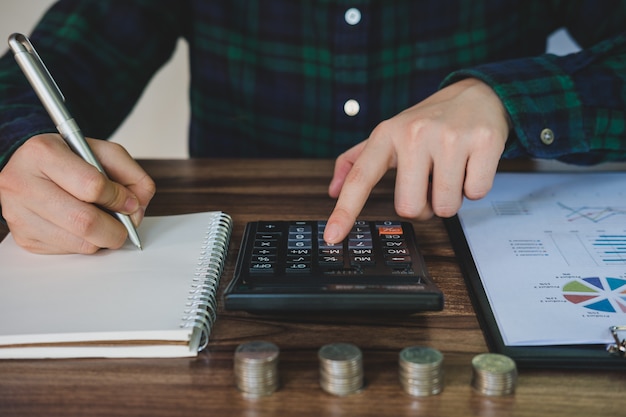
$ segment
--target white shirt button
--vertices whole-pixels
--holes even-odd
[[[358,24],[361,20],[361,12],[356,8],[349,8],[345,13],[344,17],[346,22],[350,25],[354,25]]]
[[[344,111],[346,115],[351,116],[355,116],[359,113],[360,109],[360,105],[357,100],[352,99],[348,99],[344,104]]]
[[[555,136],[552,130],[547,128],[546,128],[541,131],[540,138],[543,144],[548,145],[550,145],[554,142]]]

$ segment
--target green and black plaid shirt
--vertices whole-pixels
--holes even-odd
[[[191,156],[333,157],[369,136],[372,129],[380,122],[413,105],[445,85],[464,77],[478,77],[491,85],[504,102],[514,126],[504,157],[525,156],[562,159],[583,164],[626,157],[626,1],[597,0],[456,0],[220,0],[123,0],[66,0],[53,6],[30,37],[58,82],[78,122],[88,136],[106,139],[128,114],[152,75],[169,59],[179,37],[187,40],[190,50],[190,97],[192,110],[189,135]],[[0,59],[0,167],[17,146],[35,133],[56,131],[10,55]],[[546,36],[564,25],[585,50],[568,57],[545,56]],[[545,128],[554,132],[554,142],[548,146],[540,140]]]

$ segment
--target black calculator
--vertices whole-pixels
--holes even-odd
[[[443,309],[443,295],[429,277],[423,258],[418,250],[412,224],[400,221],[356,221],[349,235],[342,243],[328,245],[323,238],[326,221],[264,221],[250,222],[246,226],[233,278],[224,292],[224,305],[227,310],[245,310],[251,312],[309,311],[368,311],[413,312]]]

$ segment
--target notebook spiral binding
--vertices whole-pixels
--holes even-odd
[[[210,220],[202,246],[201,252],[192,281],[188,299],[180,327],[185,328],[194,327],[190,348],[195,351],[200,351],[206,348],[213,325],[217,317],[217,294],[221,276],[226,259],[232,227],[232,218],[225,213],[219,212]]]

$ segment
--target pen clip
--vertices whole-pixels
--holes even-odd
[[[54,79],[27,36],[20,33],[15,33],[9,36],[8,41],[9,46],[15,55],[22,53],[26,53],[34,58],[34,63],[39,69],[41,73],[45,74],[47,80],[53,87],[58,99],[63,102],[65,102],[65,98],[59,87]]]

